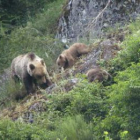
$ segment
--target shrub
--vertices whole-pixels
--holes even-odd
[[[101,122],[100,126],[102,131],[101,133],[103,133],[103,131],[108,131],[112,139],[119,139],[122,135],[123,132],[126,131],[128,132],[126,140],[127,139],[138,139],[140,136],[139,129],[140,129],[139,125],[140,121],[139,119],[140,113],[140,101],[139,103],[140,97],[140,79],[139,75],[140,71],[140,63],[136,63],[138,64],[132,64],[132,66],[128,67],[125,71],[119,72],[115,79],[116,83],[117,84],[112,85],[107,91],[109,97],[108,102],[110,105],[110,110],[108,113],[108,114],[105,119]]]
[[[58,138],[62,139],[71,140],[91,140],[95,139],[93,138],[92,125],[93,124],[88,124],[86,123],[81,115],[78,115],[73,117],[69,117],[63,118],[65,119],[61,121],[63,122],[59,122],[62,124],[59,124],[59,126],[57,130],[58,134],[59,134],[58,137]]]
[[[47,131],[31,124],[27,124],[20,122],[19,121],[15,122],[8,120],[0,120],[0,139],[3,140],[26,140],[24,139],[31,140],[38,140],[42,139],[43,140],[47,140]]]
[[[51,109],[51,110],[58,111],[63,115],[68,115],[83,114],[84,118],[85,116],[86,121],[91,121],[93,117],[95,117],[99,116],[104,117],[106,113],[106,109],[107,109],[105,105],[106,95],[104,94],[105,90],[105,88],[99,83],[88,83],[87,80],[83,80],[74,89],[67,94],[63,94],[63,93],[55,95],[50,96],[49,100],[51,100],[49,105]]]
[[[43,12],[43,10],[46,6],[44,5],[47,5],[57,0],[32,0],[28,1],[20,0],[21,1],[15,0],[11,0],[13,1],[7,0],[1,0],[0,5],[1,9],[0,10],[0,19],[1,27],[4,29],[0,29],[1,32],[2,30],[6,33],[10,33],[15,27],[23,25],[24,27],[29,19],[30,18],[34,16],[38,13]],[[2,35],[0,31],[0,36]]]
[[[118,56],[114,59],[112,61],[112,66],[114,67],[114,71],[117,70],[117,71],[119,70],[123,70],[127,68],[127,67],[131,65],[132,62],[137,63],[139,62],[140,52],[140,37],[139,39],[140,34],[140,30],[137,30],[139,26],[135,26],[136,23],[137,25],[140,21],[139,20],[131,24],[131,26],[129,26],[130,30],[131,30],[132,34],[127,35],[124,41],[122,42],[121,46],[122,50],[118,53]]]

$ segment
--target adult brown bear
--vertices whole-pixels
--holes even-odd
[[[63,51],[58,57],[56,61],[56,63],[59,67],[63,67],[65,69],[70,67],[74,65],[75,59],[83,54],[87,54],[90,50],[85,44],[81,43],[76,43],[72,45],[72,47],[71,45],[69,49]]]
[[[47,70],[46,65],[43,59],[33,53],[28,53],[26,54],[17,56],[17,57],[13,59],[11,66],[11,69],[12,77],[15,81],[20,79],[24,84],[25,87],[27,91],[27,93],[33,93],[37,87],[38,85],[42,88],[45,88],[51,85],[51,83]]]

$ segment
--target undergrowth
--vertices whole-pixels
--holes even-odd
[[[139,124],[140,122],[139,118],[140,114],[140,102],[139,104],[140,96],[140,79],[139,72],[140,74],[139,50],[140,38],[139,40],[140,32],[139,30],[140,26],[140,22],[138,19],[135,23],[131,23],[128,27],[131,33],[125,37],[125,40],[121,44],[122,50],[120,50],[116,58],[112,59],[109,66],[115,74],[112,78],[113,78],[114,82],[108,86],[106,86],[101,83],[89,83],[85,78],[77,84],[76,87],[67,93],[62,90],[61,92],[55,92],[52,94],[47,94],[43,95],[48,99],[44,103],[44,112],[29,112],[34,113],[32,122],[28,121],[25,122],[22,118],[22,116],[14,122],[10,120],[4,119],[0,119],[0,138],[4,140],[7,139],[15,140],[18,139],[23,139],[62,140],[117,140],[136,140],[140,138],[140,128]],[[27,38],[29,43],[30,43],[38,50],[38,54],[40,50],[37,49],[40,43],[36,42],[38,38],[43,40],[42,42],[47,43],[43,39],[44,36],[41,35],[37,32],[27,32],[31,29],[27,27],[23,29],[23,34],[26,34],[27,37],[30,33],[34,36],[35,40],[33,43],[33,45],[31,40]],[[15,39],[14,41],[18,44],[19,40],[16,42],[16,38],[15,34],[11,34]],[[22,29],[20,27],[18,37],[20,34]],[[24,51],[24,47],[22,46],[22,51]],[[26,45],[26,41],[22,40]],[[40,45],[43,46],[43,43]],[[11,55],[15,55],[11,53]],[[21,36],[22,39],[22,33]]]

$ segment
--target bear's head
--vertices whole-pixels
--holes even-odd
[[[45,88],[49,86],[51,82],[50,83],[49,77],[46,66],[44,60],[40,59],[41,60],[35,60],[29,63],[27,69],[28,72],[31,77],[33,77],[37,83],[37,84],[41,85],[43,85],[41,86]]]
[[[68,66],[68,60],[66,56],[62,54],[60,55],[59,56],[56,62],[59,68],[62,68],[62,66],[65,70]]]

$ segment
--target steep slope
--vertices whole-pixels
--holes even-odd
[[[40,111],[38,109],[38,107],[42,113],[44,110],[44,106],[42,105],[46,102],[48,102],[48,99],[46,98],[46,94],[59,94],[59,92],[64,92],[64,93],[68,92],[74,88],[74,86],[80,83],[81,79],[77,78],[76,78],[78,74],[86,74],[86,73],[89,69],[97,67],[103,65],[100,63],[104,63],[103,67],[109,70],[110,70],[107,64],[112,59],[116,56],[118,51],[120,51],[120,49],[119,45],[121,42],[119,39],[118,35],[119,34],[114,32],[114,39],[112,36],[112,39],[106,39],[102,41],[99,41],[95,43],[91,44],[91,52],[88,53],[88,54],[81,57],[79,59],[73,67],[66,70],[59,74],[58,71],[55,75],[54,74],[52,79],[54,83],[53,85],[45,90],[40,91],[44,94],[41,94],[37,95],[38,93],[34,95],[28,96],[22,101],[18,104],[8,111],[10,109],[4,109],[3,114],[2,112],[1,117],[7,117],[9,116],[12,120],[16,120],[20,117],[25,115],[22,114],[26,114],[32,112],[32,110],[36,111],[36,112]],[[121,35],[125,35],[126,34],[126,30],[122,30]],[[26,119],[32,119],[28,116],[29,118]],[[21,94],[23,94],[22,91]]]
[[[17,101],[12,99],[10,95],[6,96],[5,100],[1,100],[0,104],[1,108],[0,115],[0,139],[9,139],[14,140],[25,139],[58,140],[56,139],[67,140],[102,140],[107,139],[120,140],[131,140],[139,139],[140,135],[139,130],[140,130],[139,123],[140,101],[139,103],[140,95],[140,84],[139,71],[140,64],[139,59],[140,45],[140,22],[138,18],[137,22],[132,23],[128,26],[115,29],[109,32],[105,32],[102,38],[89,43],[92,50],[89,54],[81,57],[74,66],[74,67],[65,71],[60,74],[56,71],[56,73],[52,73],[53,85],[45,90],[39,90],[35,95],[28,95],[22,99]],[[109,71],[113,77],[109,84],[99,83],[97,82],[89,83],[86,78],[85,74],[88,69],[99,66]],[[10,90],[13,97],[15,92],[23,94],[19,84],[15,89],[4,87]],[[7,82],[12,88],[14,84],[10,81]],[[6,92],[1,92],[1,97]],[[131,2],[126,0],[126,4]],[[121,0],[117,3],[123,3]],[[133,4],[136,1],[131,1]],[[76,2],[75,0],[70,2]]]

